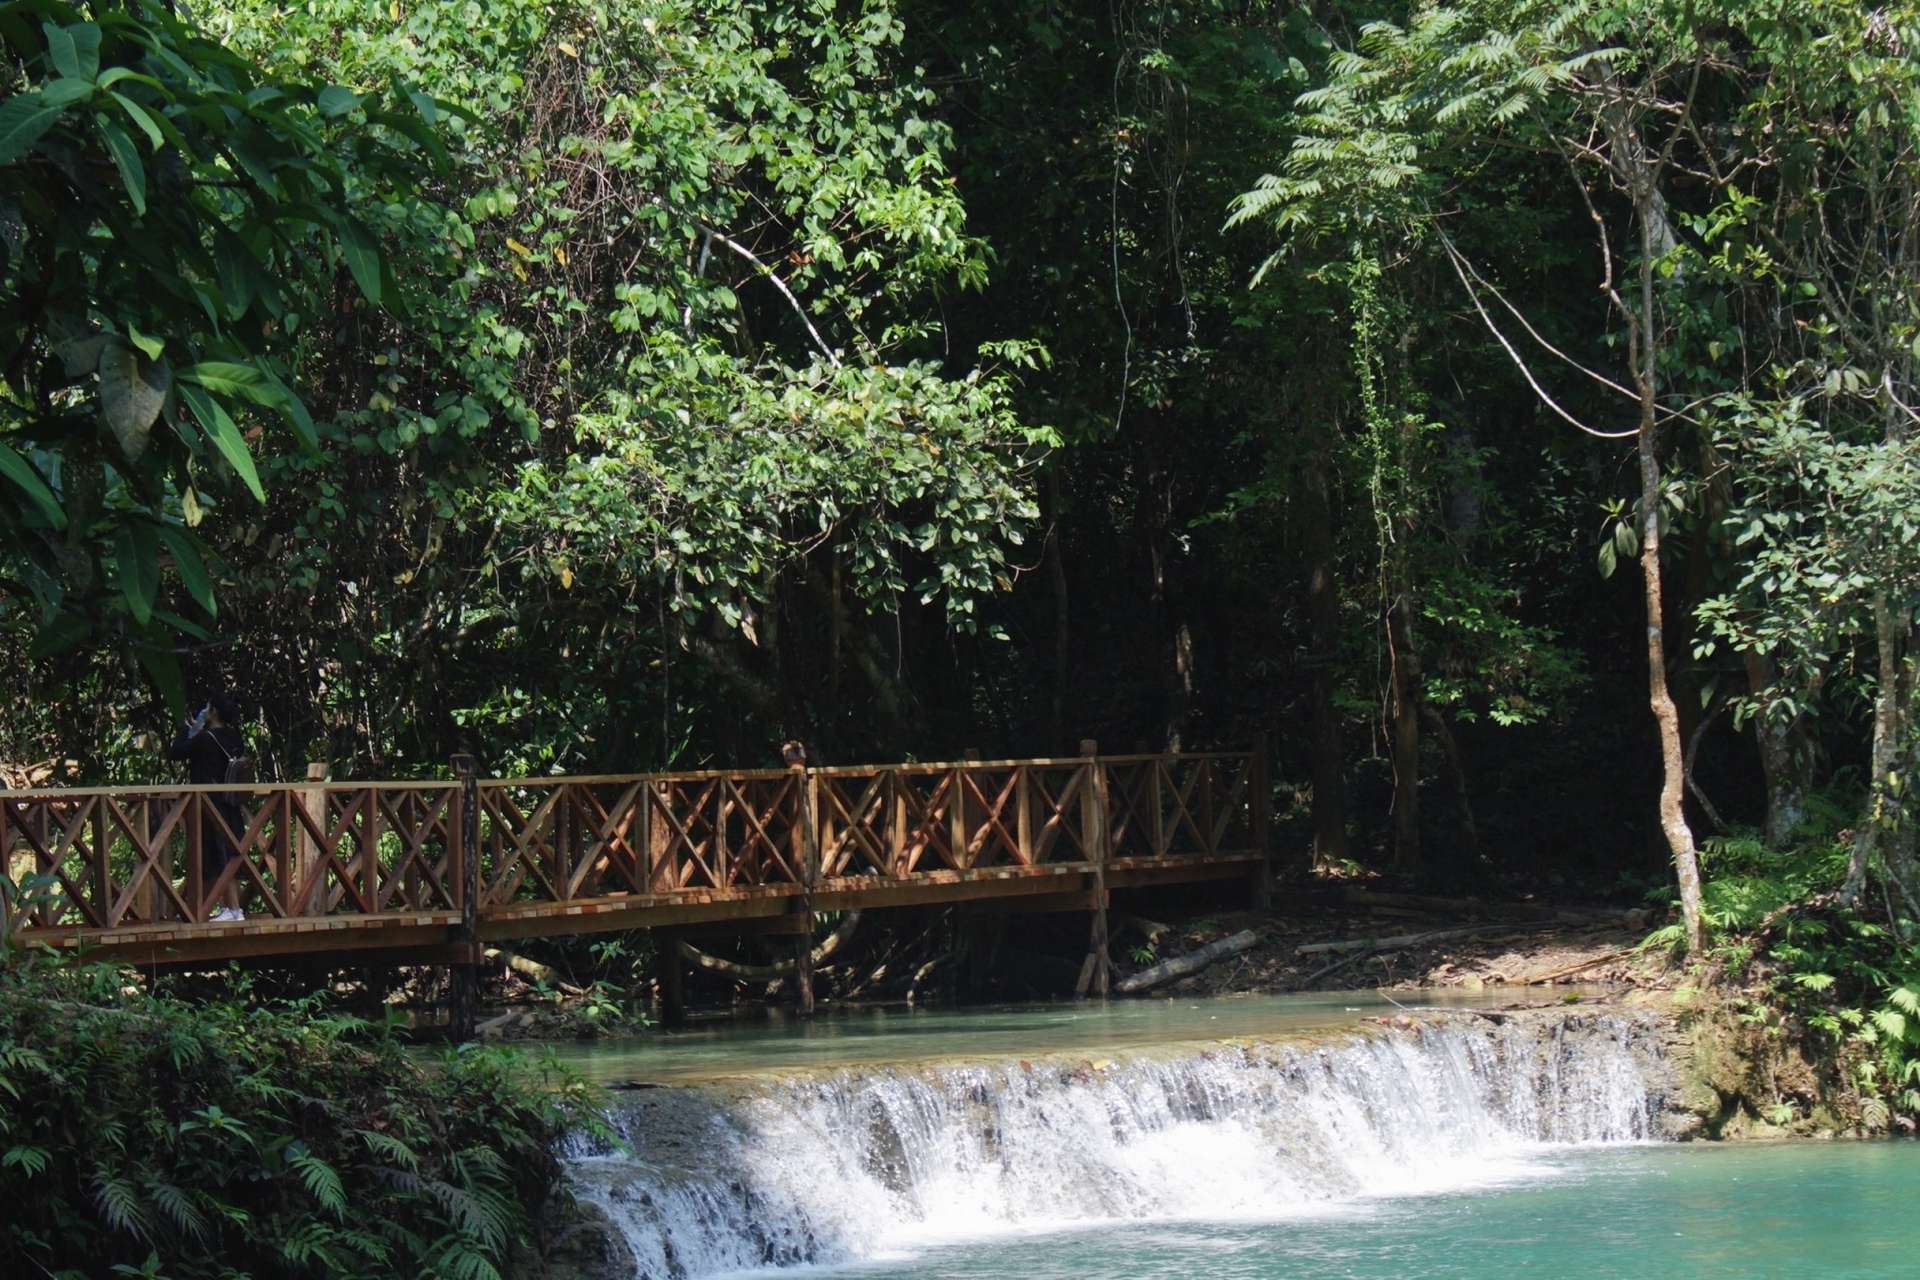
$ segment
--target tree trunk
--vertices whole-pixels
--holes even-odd
[[[1752,721],[1766,788],[1766,806],[1763,824],[1763,839],[1770,848],[1785,848],[1805,816],[1805,802],[1811,787],[1813,756],[1803,716],[1781,717],[1769,705],[1769,691],[1777,678],[1777,668],[1768,654],[1749,653],[1744,657],[1750,692],[1761,708]]]
[[[1868,812],[1858,826],[1842,897],[1856,904],[1862,897],[1875,852],[1885,852],[1888,874],[1908,888],[1911,835],[1900,820],[1905,790],[1902,766],[1908,753],[1906,740],[1908,703],[1916,684],[1912,661],[1905,652],[1910,627],[1893,609],[1883,591],[1874,596],[1878,672],[1871,750],[1871,786]]]
[[[1312,827],[1312,867],[1317,871],[1331,870],[1348,857],[1343,730],[1335,704],[1335,679],[1339,641],[1339,603],[1336,576],[1328,450],[1312,449],[1303,469],[1302,539],[1307,561],[1311,677]]]
[[[1387,623],[1391,653],[1391,695],[1394,833],[1392,865],[1399,872],[1417,872],[1422,865],[1418,792],[1419,776],[1421,675],[1411,616],[1413,602],[1411,590],[1402,576],[1400,590],[1390,607]]]
[[[1056,463],[1048,468],[1047,479],[1050,524],[1044,553],[1053,602],[1053,666],[1049,706],[1048,751],[1063,754],[1068,748],[1066,733],[1066,693],[1070,668],[1070,632],[1069,591],[1059,532],[1062,519],[1062,503]]]
[[[1684,809],[1685,765],[1677,708],[1668,687],[1664,635],[1660,537],[1660,474],[1657,456],[1657,371],[1653,301],[1654,244],[1652,199],[1657,198],[1650,176],[1636,195],[1641,251],[1639,267],[1640,309],[1630,334],[1639,402],[1638,455],[1641,483],[1642,531],[1640,555],[1646,592],[1649,699],[1658,727],[1662,769],[1659,809],[1661,825],[1675,868],[1689,953],[1700,954],[1705,944],[1697,854]]]

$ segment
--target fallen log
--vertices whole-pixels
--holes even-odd
[[[1114,989],[1123,994],[1137,993],[1200,971],[1220,960],[1250,950],[1262,940],[1258,932],[1247,930],[1208,944],[1186,955],[1167,960],[1120,981]]]
[[[1520,936],[1526,933],[1558,926],[1550,921],[1524,925],[1506,921],[1473,926],[1435,930],[1411,934],[1359,938],[1333,942],[1304,944],[1296,948],[1297,955],[1333,954],[1350,951],[1385,951],[1452,938],[1478,937],[1491,939],[1505,935]]]
[[[792,958],[761,965],[747,964],[716,957],[682,941],[676,944],[681,956],[697,967],[743,982],[768,982],[792,976],[798,961]],[[855,933],[860,922],[860,909],[849,909],[835,929],[811,952],[813,966],[817,968],[839,951]]]
[[[1453,915],[1503,915],[1510,918],[1547,919],[1556,916],[1553,909],[1537,904],[1517,902],[1483,901],[1479,899],[1378,891],[1349,886],[1343,893],[1345,902],[1362,906],[1382,906]]]
[[[1369,937],[1333,942],[1306,944],[1296,947],[1296,955],[1338,954],[1349,952],[1366,952],[1401,948],[1426,942],[1507,929],[1511,926],[1502,925],[1494,929],[1483,929],[1475,927],[1435,930],[1418,933],[1391,936]]]
[[[1633,954],[1632,949],[1607,953],[1582,962],[1529,978],[1525,985],[1546,985],[1565,977],[1588,970],[1609,962],[1625,959]]]
[[[501,960],[508,968],[524,977],[545,983],[566,994],[578,996],[586,994],[583,989],[562,979],[558,971],[545,964],[500,948],[488,948],[483,951],[484,958]]]

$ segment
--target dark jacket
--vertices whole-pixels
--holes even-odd
[[[244,755],[246,742],[237,729],[224,727],[203,729],[196,734],[184,729],[168,749],[169,758],[189,761],[189,782],[196,784],[215,784],[227,782],[228,759]]]

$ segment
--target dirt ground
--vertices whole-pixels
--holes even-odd
[[[1123,916],[1115,920],[1115,960],[1122,977],[1247,930],[1260,935],[1256,946],[1154,989],[1165,993],[1206,994],[1332,990],[1378,987],[1401,990],[1542,985],[1619,985],[1660,988],[1671,984],[1677,975],[1664,952],[1636,950],[1657,922],[1640,910],[1557,908],[1533,904],[1502,904],[1349,891],[1341,901],[1288,910],[1218,914],[1161,923]],[[1353,944],[1337,950],[1316,949],[1329,944]]]

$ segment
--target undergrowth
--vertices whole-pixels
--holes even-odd
[[[1862,1129],[1913,1131],[1920,1120],[1920,924],[1885,909],[1844,904],[1836,893],[1846,876],[1850,840],[1835,815],[1818,810],[1794,847],[1775,850],[1747,833],[1706,841],[1702,848],[1703,916],[1710,936],[1709,970],[1726,988],[1739,1017],[1763,1036],[1778,1043],[1793,1043],[1827,1070],[1853,1104],[1843,1108]],[[1685,937],[1678,924],[1653,932],[1644,945],[1679,949]]]
[[[333,1013],[321,997],[269,1003],[249,999],[242,975],[220,999],[193,1001],[130,984],[126,971],[99,965],[64,965],[18,955],[0,962],[0,1246],[8,1276],[323,1277],[417,1276],[472,1280],[498,1277],[530,1218],[558,1187],[557,1138],[566,1127],[599,1125],[593,1091],[554,1063],[495,1048],[453,1050],[437,1061],[410,1054],[387,1026]]]

